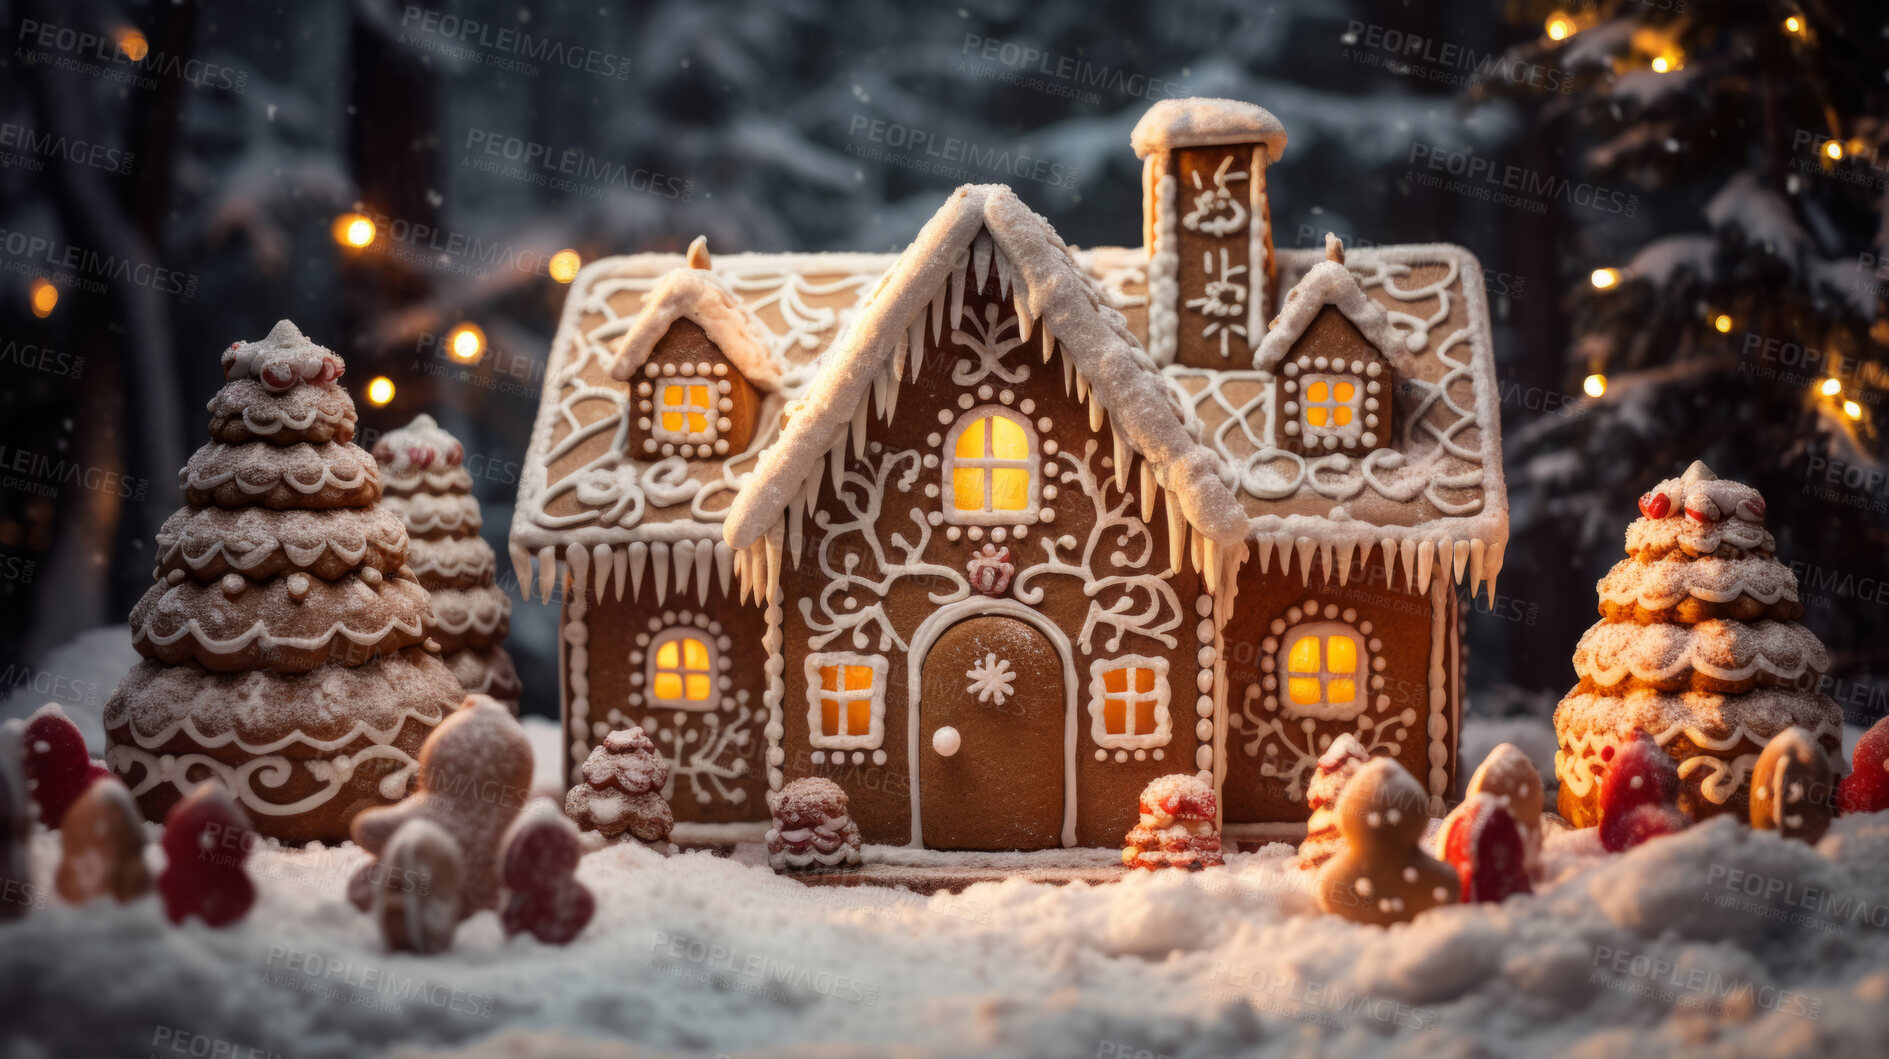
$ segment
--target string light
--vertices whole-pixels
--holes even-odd
[[[371,219],[359,213],[344,213],[335,219],[332,229],[333,237],[338,244],[358,249],[368,247],[376,237],[376,227]]]
[[[131,62],[139,62],[149,53],[148,39],[137,29],[128,29],[118,34],[117,43],[120,50]]]
[[[567,248],[554,254],[548,264],[548,273],[556,282],[567,284],[573,281],[582,265],[581,257],[576,250]]]
[[[1577,28],[1571,18],[1563,12],[1557,11],[1548,16],[1544,30],[1550,39],[1556,41],[1561,41],[1576,32]]]
[[[1845,154],[1845,147],[1838,139],[1830,139],[1823,145],[1823,153],[1831,161],[1841,161]]]
[[[1854,400],[1845,400],[1842,405],[1844,413],[1852,420],[1860,420],[1862,416],[1862,409],[1859,403]]]
[[[43,279],[37,279],[31,286],[30,303],[33,314],[40,318],[48,317],[53,311],[59,299],[58,289],[51,283]]]
[[[1672,68],[1672,64],[1666,56],[1658,56],[1652,59],[1651,66],[1654,72],[1661,73],[1666,73]]]
[[[1841,382],[1837,379],[1832,377],[1824,379],[1819,388],[1821,392],[1824,396],[1834,397],[1841,393]]]
[[[1789,16],[1784,20],[1783,25],[1786,32],[1794,36],[1804,36],[1805,24],[1800,16],[1794,14]]]
[[[1619,270],[1612,268],[1601,268],[1593,271],[1590,277],[1591,284],[1597,289],[1604,290],[1612,288],[1618,284],[1621,278]]]
[[[1607,380],[1604,374],[1594,373],[1586,377],[1583,384],[1583,390],[1589,397],[1598,398],[1603,396],[1607,388]]]
[[[484,333],[478,325],[471,323],[462,323],[452,330],[448,337],[448,349],[451,356],[459,362],[469,364],[477,362],[482,356],[485,349],[486,338]]]
[[[368,383],[366,390],[366,395],[369,402],[376,407],[381,407],[390,403],[395,396],[396,388],[392,380],[385,376],[377,376]]]
[[[1734,319],[1728,314],[1720,313],[1715,316],[1712,322],[1715,330],[1722,334],[1730,332],[1734,326]]]

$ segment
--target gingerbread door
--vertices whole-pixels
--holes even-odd
[[[940,634],[923,662],[917,748],[922,838],[928,848],[966,850],[1027,850],[1060,846],[1065,805],[1065,722],[1067,705],[1063,660],[1045,636],[1025,622],[1011,617],[985,616],[960,621]]]

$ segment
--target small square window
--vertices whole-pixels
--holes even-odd
[[[1131,655],[1097,661],[1092,665],[1090,689],[1091,736],[1098,745],[1107,749],[1139,750],[1165,746],[1171,738],[1170,693],[1168,678],[1169,667],[1166,659]]]
[[[1366,388],[1362,380],[1350,375],[1309,374],[1302,378],[1301,407],[1302,429],[1305,438],[1309,440],[1333,437],[1346,444],[1356,443],[1364,434],[1364,405]]]
[[[816,748],[828,750],[878,749],[883,743],[885,690],[887,663],[885,657],[863,655],[850,652],[811,653],[806,660],[809,741]]]
[[[651,432],[660,441],[687,443],[713,442],[717,435],[716,391],[709,379],[662,379],[656,381],[656,413]]]

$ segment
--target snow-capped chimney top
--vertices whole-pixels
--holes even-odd
[[[1144,162],[1144,244],[1150,249],[1149,351],[1157,363],[1228,369],[1249,365],[1275,305],[1276,268],[1265,179],[1267,166],[1286,148],[1286,130],[1269,111],[1248,102],[1220,99],[1181,99],[1159,101],[1142,117],[1131,134],[1131,145]]]

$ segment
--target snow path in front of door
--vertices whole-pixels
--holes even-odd
[[[1875,1054],[1889,1025],[1889,815],[1843,818],[1816,849],[1721,820],[1613,857],[1599,852],[1591,830],[1553,838],[1542,892],[1500,904],[1444,908],[1387,931],[1317,914],[1287,846],[1231,857],[1225,870],[1134,873],[1117,884],[1048,886],[1015,879],[930,898],[876,888],[811,888],[758,868],[699,853],[666,859],[638,846],[616,846],[585,858],[578,877],[598,894],[597,919],[566,949],[503,936],[490,911],[463,923],[451,951],[435,958],[386,953],[369,919],[344,902],[345,880],[364,857],[354,846],[308,851],[261,848],[249,860],[260,894],[251,916],[230,930],[169,926],[156,899],[75,909],[49,897],[22,921],[0,925],[0,1037],[18,1054],[163,1054],[165,1040],[229,1042],[224,1054],[369,1055],[403,1043],[440,1049],[423,1054],[606,1056],[699,1051],[770,1055],[963,1054],[1076,1057],[1349,1054],[1548,1054],[1584,1044],[1591,1055],[1702,1050],[1718,1043],[1746,1054]],[[58,836],[42,832],[33,839],[35,883],[46,886],[58,859]]]

